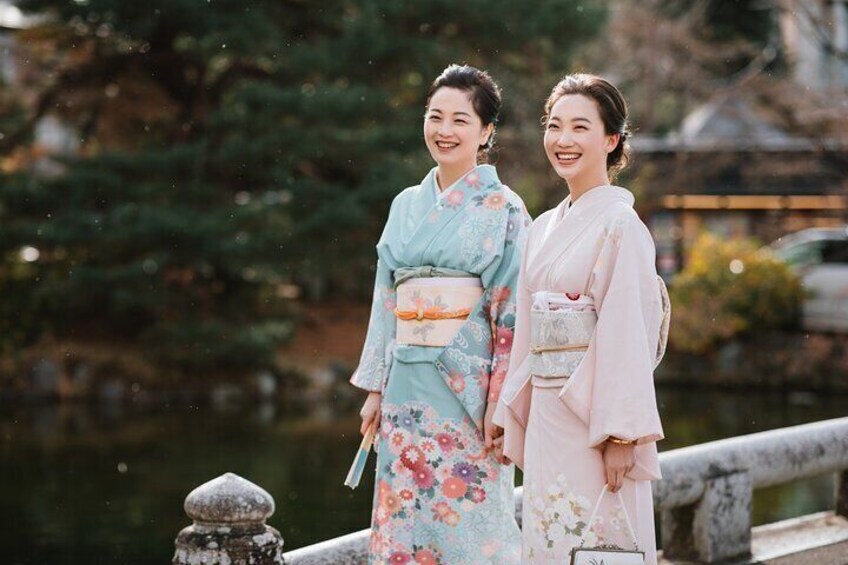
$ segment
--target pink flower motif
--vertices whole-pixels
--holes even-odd
[[[452,512],[452,511],[448,503],[442,500],[433,506],[433,520],[438,521],[444,521],[445,517]]]
[[[405,565],[411,561],[412,557],[408,553],[402,552],[393,552],[389,558],[389,562],[393,565]]]
[[[392,452],[394,453],[398,453],[409,444],[410,436],[409,438],[409,433],[402,429],[395,429],[392,433],[389,439]]]
[[[464,200],[464,194],[462,191],[453,189],[445,197],[447,203],[449,207],[454,208],[461,206]]]
[[[421,441],[419,446],[422,451],[426,454],[433,452],[436,447],[436,443],[429,439],[425,439]]]
[[[439,481],[442,482],[452,477],[452,469],[447,465],[442,465],[436,470],[436,474]]]
[[[416,470],[422,467],[426,462],[424,453],[417,446],[407,446],[401,453],[400,459],[404,466],[412,470]]]
[[[382,505],[385,509],[388,514],[391,515],[397,513],[401,508],[401,501],[399,497],[392,493],[390,493],[384,497],[381,501]]]
[[[465,182],[471,187],[477,189],[481,186],[481,179],[479,175],[476,171],[469,173],[465,178]]]
[[[451,511],[446,517],[445,515],[444,521],[447,525],[456,527],[460,521],[460,516],[456,511]]]
[[[426,308],[430,305],[426,298],[419,295],[416,291],[416,294],[411,298],[411,302],[413,306],[417,309],[422,308]]]
[[[453,374],[450,378],[450,388],[456,393],[462,393],[465,388],[465,381],[461,374]]]
[[[431,550],[427,549],[422,549],[415,552],[414,556],[415,562],[419,565],[437,565],[438,562],[437,559]]]
[[[400,459],[396,459],[391,466],[391,470],[396,476],[400,476],[410,471],[408,469]]]
[[[378,496],[381,499],[386,496],[392,492],[391,485],[387,481],[379,480],[377,487]]]
[[[505,197],[502,192],[496,192],[488,195],[484,200],[484,204],[488,209],[498,210],[502,209],[506,202]]]
[[[498,327],[495,345],[495,353],[501,355],[509,354],[513,343],[514,332],[511,328],[505,327]]]
[[[478,486],[471,487],[470,498],[474,503],[481,503],[485,501],[486,497],[486,491],[482,488]]]
[[[442,484],[442,491],[445,496],[449,498],[460,498],[464,496],[468,488],[464,480],[458,477],[451,477]]]
[[[606,537],[606,526],[602,520],[596,520],[596,522],[593,526],[592,529],[596,535],[600,538]]]
[[[423,466],[413,470],[413,480],[420,489],[428,489],[432,487],[435,481],[434,475],[431,469],[427,466]]]
[[[452,451],[456,446],[454,438],[450,435],[446,433],[440,433],[435,436],[436,441],[444,452],[448,453]]]

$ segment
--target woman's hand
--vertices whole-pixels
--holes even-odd
[[[372,422],[375,422],[375,432],[379,429],[381,417],[381,408],[382,396],[380,392],[370,392],[360,412],[362,421],[360,432],[364,437]]]
[[[504,429],[493,423],[493,416],[498,404],[491,401],[487,406],[484,418],[484,438],[486,450],[493,451],[496,458],[501,464],[510,464],[509,458],[504,457],[503,452]]]
[[[625,476],[635,465],[634,445],[630,444],[624,445],[608,441],[604,444],[603,459],[605,468],[607,484],[610,492],[615,493],[619,491],[623,484]]]

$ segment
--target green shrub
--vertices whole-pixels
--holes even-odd
[[[753,241],[740,239],[724,240],[713,234],[704,233],[697,240],[691,250],[686,266],[674,279],[670,289],[673,311],[670,339],[672,348],[693,353],[703,353],[726,341],[758,332],[790,327],[796,324],[803,295],[800,279],[788,266],[767,249],[761,249]]]

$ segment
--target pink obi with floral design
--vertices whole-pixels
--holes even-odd
[[[396,344],[401,345],[413,345],[439,347],[447,346],[451,342],[465,322],[470,313],[483,296],[482,282],[476,277],[435,277],[433,278],[413,278],[399,285],[396,290],[397,305],[395,312],[397,319]]]

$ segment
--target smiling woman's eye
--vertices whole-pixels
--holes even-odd
[[[577,131],[583,131],[589,129],[585,126],[579,125],[575,127],[576,132]]]
[[[436,121],[440,119],[440,116],[436,115],[430,115],[429,114],[428,119],[432,121]]]
[[[455,123],[462,125],[466,124],[468,122],[466,121],[461,119],[457,119],[456,121],[455,119]]]
[[[558,128],[557,124],[552,123],[548,123],[546,126],[546,129],[551,130],[558,129]]]

